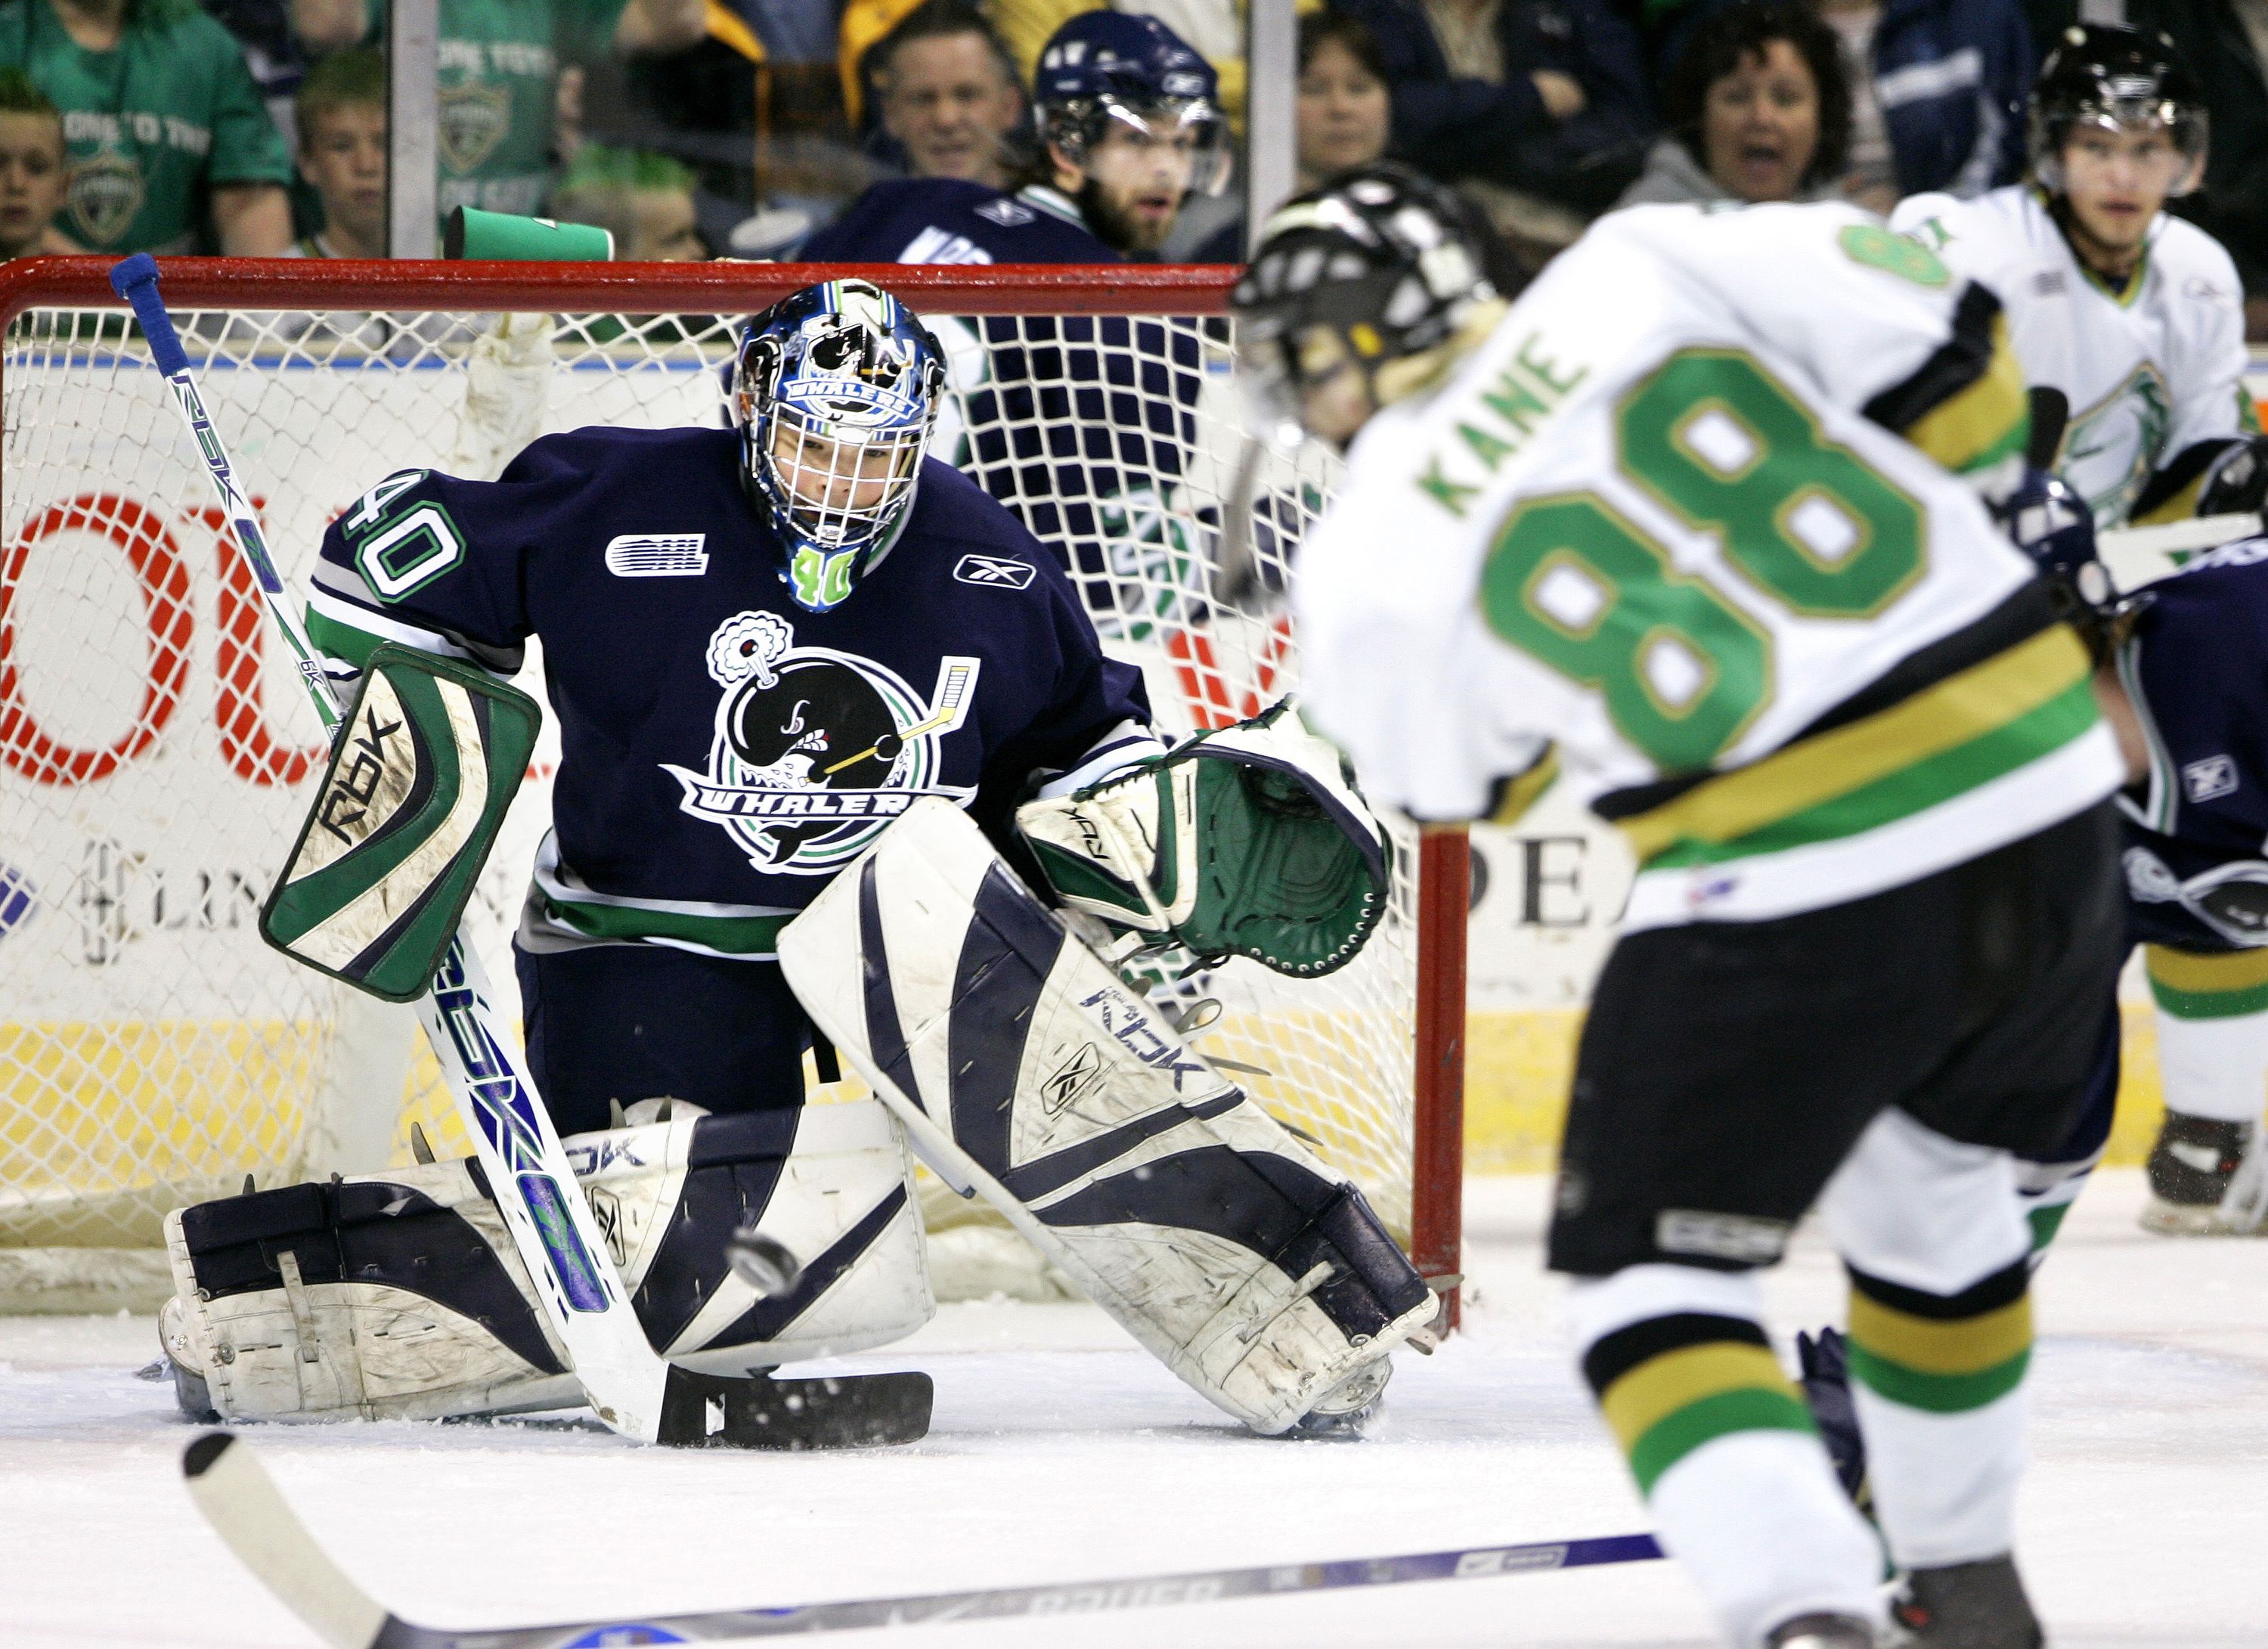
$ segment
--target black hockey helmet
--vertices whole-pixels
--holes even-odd
[[[2062,191],[2062,152],[2074,127],[2092,124],[2111,129],[2154,124],[2162,128],[2177,151],[2191,163],[2187,179],[2170,193],[2187,193],[2201,178],[2208,136],[2207,115],[2198,83],[2164,33],[2117,25],[2080,23],[2065,29],[2040,70],[2030,99],[2028,151],[2034,175],[2051,192]]]
[[[1403,166],[1377,162],[1287,201],[1267,219],[1250,265],[1230,298],[1244,343],[1257,345],[1251,357],[1263,374],[1274,370],[1294,395],[1304,382],[1301,343],[1317,328],[1330,330],[1372,385],[1373,401],[1382,406],[1389,397],[1377,394],[1377,372],[1390,363],[1427,352],[1450,339],[1475,304],[1494,298],[1466,207],[1451,191]]]

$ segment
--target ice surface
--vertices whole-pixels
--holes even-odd
[[[849,1366],[928,1368],[938,1380],[937,1426],[924,1445],[887,1453],[798,1457],[642,1450],[585,1424],[360,1424],[258,1432],[262,1454],[322,1540],[372,1590],[410,1616],[444,1625],[740,1606],[1543,1539],[1643,1528],[1643,1511],[1568,1365],[1555,1285],[1539,1274],[1542,1180],[1474,1180],[1468,1193],[1469,1329],[1434,1358],[1403,1358],[1381,1432],[1361,1444],[1288,1444],[1248,1438],[1164,1373],[1090,1307],[1003,1304],[951,1307],[917,1340]],[[2023,1559],[2059,1649],[2225,1649],[2268,1644],[2268,1240],[2154,1239],[2135,1229],[2139,1174],[2102,1174],[2072,1217],[2040,1283],[2035,1465],[2023,1493]],[[157,1348],[151,1319],[0,1320],[0,1645],[307,1646],[315,1640],[243,1572],[198,1520],[178,1481],[177,1455],[193,1431],[174,1417],[169,1388],[132,1377]],[[1709,1645],[1697,1596],[1670,1564],[1651,1564],[1081,1618],[844,1634],[849,1645],[1249,1648]],[[1840,1274],[1816,1242],[1803,1242],[1771,1284],[1778,1330],[1840,1316]]]

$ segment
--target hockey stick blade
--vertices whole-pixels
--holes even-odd
[[[231,1549],[275,1594],[336,1649],[578,1649],[584,1645],[710,1641],[986,1619],[1066,1616],[1434,1580],[1478,1579],[1660,1558],[1665,1554],[1653,1535],[1639,1534],[1334,1561],[1194,1572],[1159,1576],[529,1626],[452,1630],[419,1625],[391,1614],[345,1575],[315,1542],[240,1439],[216,1432],[190,1444],[183,1462],[195,1503]]]

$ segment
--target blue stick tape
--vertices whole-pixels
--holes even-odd
[[[138,253],[114,266],[109,276],[114,291],[130,305],[151,344],[154,361],[162,373],[169,378],[188,369],[189,363],[158,291],[158,271],[155,260],[146,253]]]

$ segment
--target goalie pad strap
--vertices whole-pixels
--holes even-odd
[[[1258,1432],[1284,1431],[1347,1375],[1378,1358],[1432,1314],[1432,1298],[1356,1189],[1181,1042],[1162,1020],[1016,880],[973,823],[947,804],[917,803],[846,875],[840,875],[782,935],[781,962],[806,1009],[906,1123],[923,1156],[952,1163],[1048,1257],[1185,1381]]]
[[[524,773],[541,719],[534,700],[472,666],[389,644],[371,653],[355,702],[342,723],[316,799],[260,917],[263,939],[307,966],[388,1001],[409,1001],[423,995],[452,938]]]
[[[212,1408],[231,1418],[420,1417],[554,1406],[581,1401],[474,1159],[231,1197],[180,1211],[166,1222],[181,1347],[175,1358],[203,1380]],[[912,1333],[932,1310],[901,1131],[883,1106],[866,1101],[717,1118],[679,1106],[680,1119],[569,1137],[563,1143],[653,1347],[685,1368],[725,1375],[872,1346]],[[732,1273],[726,1241],[735,1228],[753,1224],[804,1262],[794,1286],[765,1298]]]

